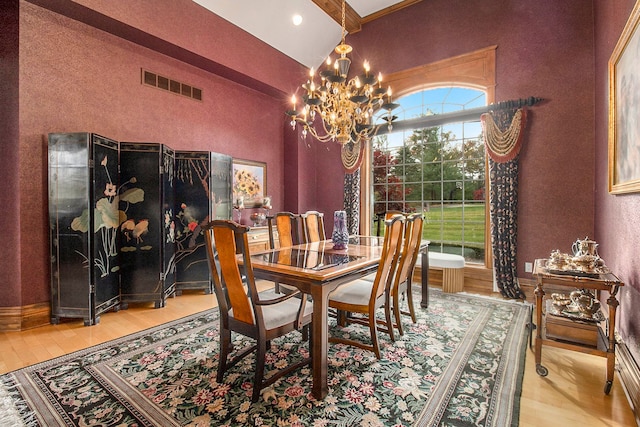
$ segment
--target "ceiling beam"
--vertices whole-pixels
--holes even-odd
[[[421,0],[403,0],[388,7],[363,17],[360,16],[347,2],[345,6],[345,28],[348,33],[352,34],[361,30],[363,24],[367,23],[379,18],[420,2]],[[311,0],[340,25],[342,24],[342,0]]]
[[[423,0],[404,0],[397,3],[373,13],[366,16],[361,19],[361,24],[367,23],[404,8],[418,3]]]
[[[342,0],[311,0],[340,25],[342,25]],[[347,33],[352,34],[361,30],[362,28],[362,19],[356,11],[346,2],[345,13],[345,26]]]

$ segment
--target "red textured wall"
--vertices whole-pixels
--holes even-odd
[[[0,248],[0,306],[22,306],[22,299],[20,281],[20,238],[21,234],[30,230],[21,230],[20,223],[21,216],[19,186],[19,153],[16,148],[19,134],[18,121],[19,89],[18,62],[19,7],[17,1],[1,2],[0,9],[0,59],[0,128],[5,133],[0,140],[0,189],[0,205],[5,207],[4,212],[0,219],[0,227],[3,231],[2,244]]]
[[[0,254],[0,273],[4,278],[0,293],[0,306],[16,306],[49,301],[48,238],[46,203],[46,134],[50,132],[92,131],[117,140],[163,142],[175,149],[210,150],[268,163],[268,193],[273,196],[274,210],[319,210],[329,213],[342,207],[342,172],[337,145],[305,147],[288,128],[283,112],[286,101],[306,75],[299,65],[237,31],[218,18],[201,14],[200,7],[188,0],[131,0],[126,2],[23,0],[1,3],[3,25],[8,10],[14,18],[14,26],[3,27],[1,48],[8,51],[1,64],[2,123],[8,131],[0,144],[2,157],[0,202],[7,207],[0,221],[4,234]],[[587,235],[601,242],[600,253],[628,284],[621,293],[622,331],[629,337],[640,337],[637,315],[633,311],[640,301],[635,258],[640,249],[637,216],[640,206],[638,195],[611,196],[606,192],[607,60],[633,5],[633,0],[556,1],[480,0],[428,0],[364,26],[362,31],[346,38],[354,47],[354,65],[366,58],[385,74],[426,64],[497,44],[497,101],[537,95],[547,101],[531,109],[526,142],[520,157],[520,175],[518,265],[521,277],[529,277],[523,271],[523,262],[547,256],[552,249],[568,250],[573,240]],[[140,67],[204,88],[203,103],[140,85]],[[104,25],[105,32],[37,6],[66,8],[78,18]],[[162,46],[162,54],[111,34],[129,30],[135,39]],[[20,35],[17,49],[16,2],[20,5]],[[192,61],[178,60],[184,54]]]
[[[203,67],[213,67],[219,75],[235,78],[248,86],[256,85],[275,93],[289,94],[297,87],[299,79],[306,75],[305,69],[267,44],[255,38],[192,1],[186,0],[129,0],[125,2],[96,0],[61,1],[57,0],[27,0],[31,3],[37,4],[110,33],[121,33],[126,39],[148,44],[152,49],[170,55],[178,55]]]
[[[24,303],[48,300],[45,150],[45,137],[48,132],[93,131],[115,139],[164,142],[176,149],[205,149],[268,162],[268,191],[274,198],[274,209],[299,210],[316,209],[328,212],[342,208],[342,184],[344,174],[340,165],[338,146],[304,148],[301,144],[295,145],[297,170],[288,168],[284,151],[283,102],[305,76],[298,66],[290,65],[292,72],[273,66],[261,56],[274,51],[254,48],[238,35],[242,48],[229,55],[229,42],[220,19],[202,22],[198,7],[188,1],[162,2],[163,6],[149,9],[150,0],[134,0],[123,6],[116,2],[79,1],[67,3],[33,0],[46,6],[66,5],[66,12],[111,32],[127,30],[126,24],[143,32],[132,37],[157,43],[153,36],[235,70],[251,84],[261,80],[283,93],[283,98],[264,95],[205,71],[25,2],[21,2],[20,66],[21,72],[21,223],[35,232],[20,236],[22,245],[29,248],[29,267],[22,261]],[[529,132],[530,137],[522,153],[518,264],[546,255],[553,248],[566,246],[579,235],[593,234],[593,175],[579,176],[565,164],[593,165],[593,39],[591,10],[580,4],[546,1],[542,2],[431,0],[392,14],[388,18],[365,25],[363,31],[348,38],[355,48],[353,58],[356,65],[366,58],[386,74],[497,44],[498,100],[536,95],[549,100],[532,111]],[[139,85],[140,67],[204,88],[205,101],[199,103]],[[296,186],[284,179],[285,173],[296,173]],[[257,68],[250,56],[261,58]],[[171,19],[157,19],[165,12]],[[274,63],[281,64],[283,59],[277,55]],[[165,49],[168,55],[174,55],[173,49]],[[26,248],[20,259],[27,259]],[[236,30],[226,28],[233,37]]]
[[[450,0],[428,0],[399,11],[385,19],[366,24],[362,32],[346,38],[354,47],[354,65],[367,59],[384,73],[388,74],[496,45],[496,102],[533,96],[544,98],[545,102],[530,109],[527,137],[520,155],[518,238],[518,276],[532,278],[524,269],[524,263],[548,256],[552,249],[569,250],[575,238],[594,235],[594,55],[593,17],[591,3],[582,1]]]
[[[608,193],[607,179],[608,175],[608,115],[609,111],[608,72],[608,62],[634,5],[634,0],[595,0],[596,32],[596,135],[595,139],[596,153],[596,213],[595,217],[596,237],[600,244],[599,253],[607,263],[625,283],[618,296],[620,302],[619,317],[617,327],[636,360],[640,360],[640,284],[640,274],[638,258],[640,251],[640,228],[638,220],[640,209],[640,194],[612,195]]]
[[[8,266],[20,269],[20,276],[14,275],[12,283],[19,283],[20,292],[12,292],[12,286],[0,288],[0,306],[26,305],[49,300],[49,281],[46,141],[47,133],[85,131],[97,133],[119,141],[161,142],[177,150],[206,150],[224,153],[240,158],[267,162],[267,193],[273,196],[274,209],[281,210],[284,204],[283,181],[283,138],[284,106],[282,98],[265,94],[110,34],[27,2],[20,2],[19,70],[20,84],[19,120],[14,102],[15,117],[20,127],[20,135],[15,137],[9,154],[3,158],[3,163],[12,158],[16,160],[3,167],[3,173],[19,177],[19,193],[2,191],[2,198],[13,193],[12,204],[17,204],[18,221],[11,221],[11,216],[3,216],[3,227],[9,234],[9,239],[17,239],[19,243],[11,246],[9,253],[19,253],[19,261]],[[141,84],[141,68],[202,88],[204,99],[200,102]],[[283,56],[271,49],[270,53],[275,54],[272,63],[282,62]],[[301,66],[287,58],[290,69],[299,70]],[[183,21],[181,36],[188,24]],[[0,257],[11,262],[12,256]],[[153,17],[148,14],[143,17],[149,21]],[[213,29],[210,38],[216,38]]]

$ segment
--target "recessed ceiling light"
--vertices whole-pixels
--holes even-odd
[[[302,22],[303,19],[301,15],[297,14],[294,14],[292,18],[293,23],[295,26],[299,26]]]

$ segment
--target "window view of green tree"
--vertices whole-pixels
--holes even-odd
[[[455,129],[463,129],[460,137],[454,133],[452,126],[437,126],[421,129],[415,129],[406,135],[401,143],[390,143],[387,134],[373,139],[373,178],[374,212],[378,215],[390,210],[397,210],[405,212],[422,212],[425,217],[423,238],[431,241],[430,250],[463,255],[468,262],[483,262],[485,250],[485,157],[484,146],[478,122],[456,124]],[[475,132],[472,138],[468,136],[471,132]]]

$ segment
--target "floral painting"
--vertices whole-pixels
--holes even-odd
[[[245,208],[259,207],[262,206],[266,191],[266,163],[234,159],[233,162],[233,195],[234,205],[238,206],[242,205]]]

